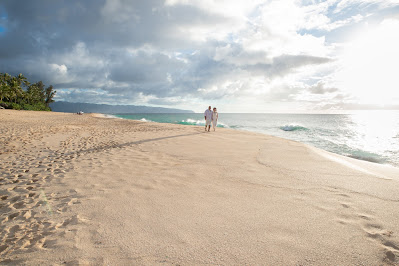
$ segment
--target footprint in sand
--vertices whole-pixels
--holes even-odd
[[[388,261],[392,263],[395,262],[396,258],[395,254],[391,251],[386,251],[385,254],[385,259],[384,257],[383,261]]]
[[[1,253],[7,249],[8,247],[8,245],[0,245],[0,253]]]
[[[393,234],[393,232],[385,229],[383,225],[378,222],[375,217],[363,211],[360,212],[358,211],[359,203],[352,200],[351,196],[347,194],[340,191],[335,191],[339,193],[333,193],[345,200],[339,200],[334,204],[339,204],[337,209],[337,207],[332,209],[336,210],[337,222],[345,226],[348,225],[355,226],[364,232],[366,236],[376,243],[377,248],[381,249],[381,259],[383,263],[394,264],[398,263],[399,251],[399,244],[394,242],[390,238]]]
[[[393,242],[394,241],[387,240],[393,235],[392,231],[385,230],[383,226],[377,223],[371,222],[372,218],[364,215],[358,215],[361,219],[369,221],[363,225],[362,228],[368,237],[378,243],[384,251],[384,256],[383,261],[391,263],[395,262],[397,257],[399,256],[399,245]]]
[[[21,214],[18,212],[11,214],[8,216],[8,220],[11,220],[19,216]]]
[[[10,203],[13,203],[17,201],[22,197],[20,196],[16,196],[10,199]]]
[[[22,201],[16,203],[12,206],[16,209],[20,209],[24,207],[25,207],[25,203]]]

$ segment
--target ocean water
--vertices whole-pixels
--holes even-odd
[[[262,133],[306,143],[321,149],[342,155],[362,160],[383,164],[388,164],[399,167],[399,111],[365,111],[354,114],[255,114],[219,113],[218,127],[222,127],[255,132]],[[116,114],[115,116],[120,118],[154,122],[204,126],[204,118],[202,113],[190,113],[186,114]]]

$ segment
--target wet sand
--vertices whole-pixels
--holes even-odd
[[[104,118],[90,114],[80,115],[62,113],[0,110],[0,264],[59,265],[166,265],[200,265],[204,264],[237,265],[399,265],[399,169],[352,159],[333,154],[296,142],[265,135],[226,129],[205,133],[202,127],[162,124]]]

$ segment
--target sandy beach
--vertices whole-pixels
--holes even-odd
[[[205,133],[203,127],[151,123],[107,118],[91,114],[80,115],[65,113],[0,110],[0,265],[160,265],[399,265],[399,169],[348,158],[330,153],[296,142],[265,135],[226,129]]]

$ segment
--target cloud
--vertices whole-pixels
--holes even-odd
[[[339,90],[336,88],[326,88],[324,82],[321,81],[316,84],[310,87],[309,86],[309,91],[314,94],[323,94],[336,92]]]
[[[395,21],[393,8],[399,6],[397,1],[368,0],[286,1],[165,0],[132,1],[128,0],[80,1],[6,1],[0,2],[0,71],[12,74],[24,73],[33,82],[41,80],[46,84],[53,84],[58,92],[57,98],[61,100],[129,104],[142,104],[173,106],[188,109],[210,98],[226,109],[244,100],[258,104],[254,109],[261,110],[264,102],[275,102],[275,107],[287,108],[288,103],[302,102],[306,108],[317,108],[324,104],[336,104],[338,95],[344,95],[342,101],[348,100],[348,89],[336,80],[341,69],[341,48],[349,46],[337,42],[352,34],[351,26],[373,21],[382,22],[385,9]],[[385,22],[385,28],[396,29],[394,23]]]
[[[367,8],[371,6],[372,7],[383,8],[394,7],[398,5],[399,5],[399,1],[397,0],[344,0],[342,1],[337,1],[336,9],[333,11],[336,13],[340,12],[346,9],[353,7],[353,6],[358,7]]]
[[[348,110],[352,111],[357,110],[399,110],[399,105],[384,105],[368,104],[350,103],[346,103],[340,102],[342,103],[332,103],[322,104],[316,107],[314,110],[328,110],[332,111],[343,110]]]

